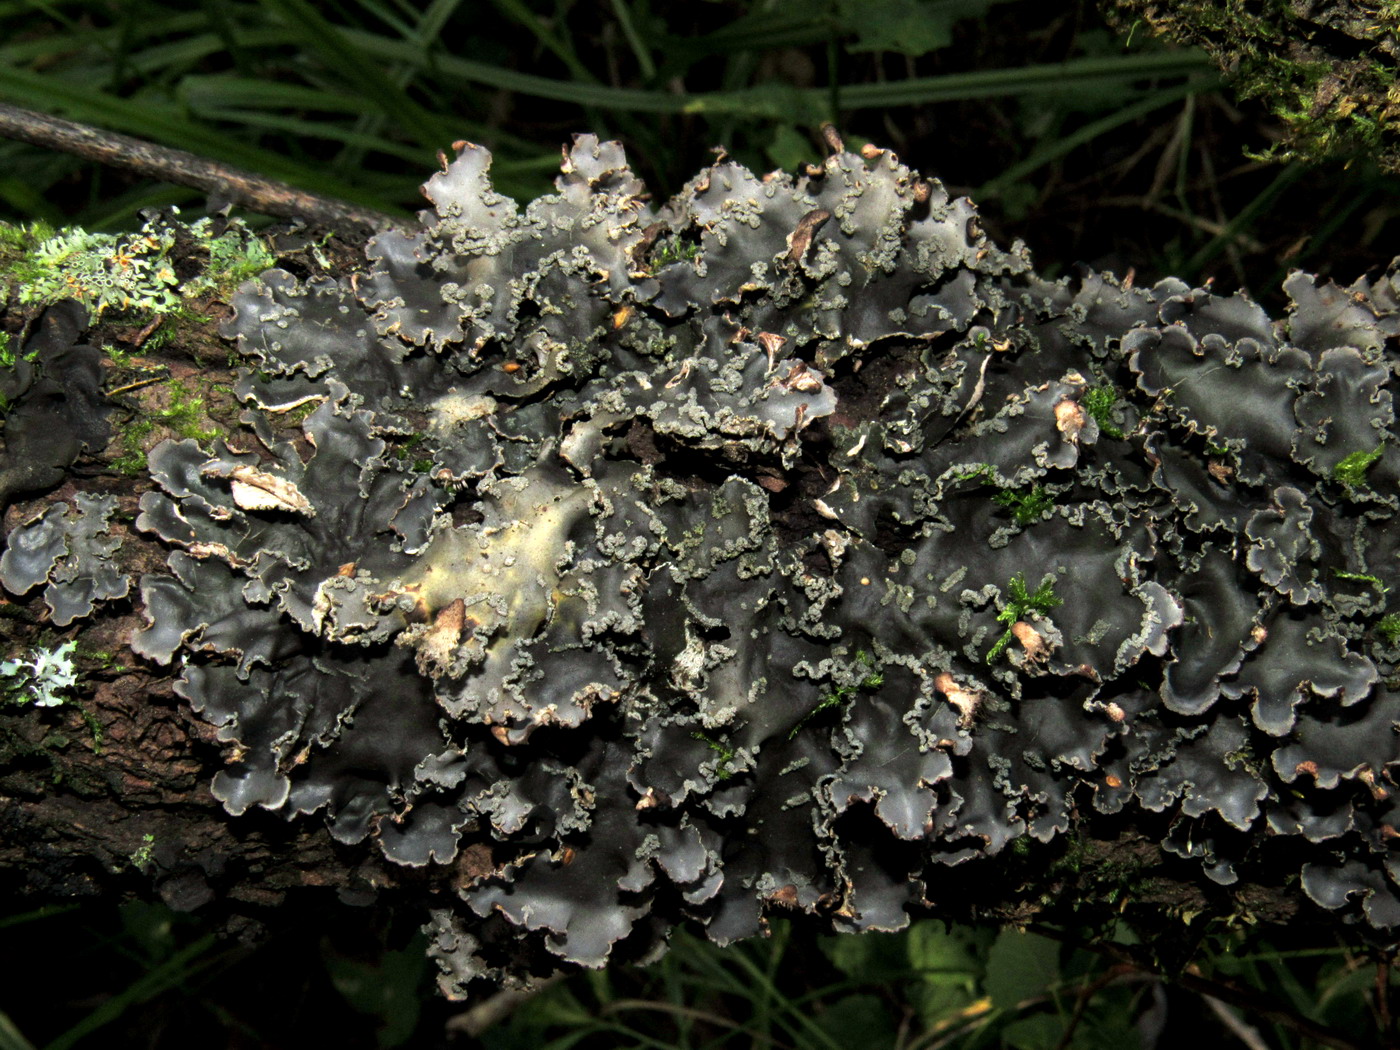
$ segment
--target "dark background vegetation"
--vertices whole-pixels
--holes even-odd
[[[1232,96],[1203,55],[1109,29],[1090,0],[354,0],[332,5],[295,0],[14,0],[0,4],[0,100],[139,136],[387,211],[409,215],[438,152],[463,138],[491,147],[498,189],[523,201],[548,191],[563,142],[584,129],[620,139],[660,202],[724,149],[752,168],[797,171],[824,154],[819,125],[831,120],[853,146],[872,141],[981,204],[986,230],[1001,243],[1024,238],[1047,275],[1084,263],[1148,282],[1171,275],[1224,290],[1245,287],[1277,312],[1283,274],[1298,267],[1348,282],[1391,261],[1400,185],[1361,155],[1312,166],[1260,160],[1280,131],[1263,106]],[[672,954],[656,966],[580,975],[550,988],[474,1038],[462,1006],[437,1000],[414,917],[308,896],[255,923],[177,914],[150,902],[134,855],[129,902],[1,912],[0,1050],[47,1047],[525,1046],[1024,1047],[1245,1046],[1239,1024],[1257,1027],[1258,1047],[1310,1047],[1305,1018],[1332,1026],[1335,1045],[1376,1046],[1387,1024],[1388,959],[1324,930],[1290,934],[1172,915],[1172,929],[1000,932],[921,921],[904,934],[831,939],[779,923],[771,940],[720,951],[680,934]],[[178,205],[192,219],[209,205],[194,191],[132,179],[50,151],[0,142],[0,219],[102,229],[134,228],[142,209]],[[1221,1015],[1191,978],[1250,986],[1281,1012]]]

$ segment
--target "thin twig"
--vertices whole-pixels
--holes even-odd
[[[139,175],[200,190],[258,213],[362,231],[382,230],[402,222],[388,214],[298,189],[288,184],[214,162],[189,152],[159,146],[149,142],[0,102],[0,136],[67,153]]]
[[[1137,967],[1120,963],[1110,965],[1108,972],[1093,979],[1087,976],[1075,994],[1076,998],[1075,1006],[1055,1050],[1067,1050],[1091,1000],[1102,990],[1126,977],[1136,977],[1140,979],[1157,980],[1153,975],[1142,974]]]
[[[1221,1001],[1210,995],[1203,995],[1202,999],[1224,1026],[1251,1050],[1270,1050],[1256,1029],[1246,1023]]]
[[[497,992],[480,1002],[449,1018],[443,1028],[449,1036],[463,1035],[476,1040],[486,1031],[505,1020],[519,1007],[562,980],[562,975],[555,974],[527,989],[508,989]]]

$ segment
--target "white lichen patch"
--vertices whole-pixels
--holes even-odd
[[[590,487],[552,484],[534,471],[498,484],[498,512],[483,523],[442,529],[432,540],[410,574],[397,581],[383,598],[400,606],[412,625],[399,636],[400,643],[417,649],[420,670],[433,677],[462,675],[470,667],[486,659],[489,677],[504,679],[510,671],[516,642],[532,638],[549,619],[557,603],[561,566],[567,559],[567,538],[574,525],[588,513],[594,497]],[[454,613],[444,621],[443,613],[459,606],[461,624]]]

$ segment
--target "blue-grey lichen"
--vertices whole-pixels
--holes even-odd
[[[43,512],[11,532],[0,560],[0,583],[13,594],[21,595],[45,583],[43,596],[55,625],[65,626],[92,613],[97,602],[125,597],[130,590],[131,578],[120,571],[112,558],[120,541],[107,535],[110,518],[116,508],[115,496],[80,493],[75,497],[76,513],[64,502],[51,503]]]
[[[522,209],[490,189],[487,151],[468,145],[428,183],[421,226],[371,241],[367,272],[305,282],[276,269],[238,294],[229,332],[252,367],[239,384],[250,435],[228,443],[169,442],[155,450],[138,526],[176,545],[167,575],[147,575],[137,652],[181,668],[178,689],[233,747],[213,789],[231,811],[323,812],[340,840],[374,839],[397,862],[448,863],[466,845],[489,847],[495,867],[460,884],[462,907],[434,919],[434,948],[449,986],[522,966],[521,938],[576,964],[600,965],[619,941],[661,937],[659,916],[691,918],[722,943],[754,933],[773,906],[819,913],[843,930],[901,927],[935,867],[990,857],[1024,835],[1048,843],[1085,811],[1170,813],[1166,848],[1228,883],[1265,833],[1296,836],[1303,886],[1316,902],[1385,927],[1400,924],[1392,788],[1400,710],[1394,637],[1384,629],[1384,591],[1396,581],[1399,460],[1391,386],[1400,321],[1395,273],[1343,290],[1294,275],[1290,316],[1274,323],[1250,300],[1167,282],[1141,289],[1089,272],[1051,284],[981,234],[974,209],[879,150],[835,154],[800,178],[754,175],[723,157],[662,208],[653,206],[616,145],[581,136],[566,156],[557,192]],[[298,433],[277,429],[272,411],[315,402]],[[1348,474],[1365,455],[1364,486]]]
[[[86,322],[86,311],[75,301],[64,301],[45,309],[34,332],[10,353],[11,363],[0,371],[0,512],[18,495],[55,486],[84,450],[101,450],[110,434],[106,418],[110,411],[101,389],[103,371],[100,351],[79,341]]]

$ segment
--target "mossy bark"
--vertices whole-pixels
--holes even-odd
[[[1252,4],[1239,0],[1187,0],[1165,3],[1154,0],[1103,0],[1106,13],[1123,30],[1142,26],[1173,41],[1203,47],[1217,62],[1241,97],[1256,98],[1283,122],[1284,138],[1273,151],[1281,158],[1296,156],[1309,161],[1368,159],[1390,173],[1400,172],[1400,7],[1391,0],[1272,0]]]

